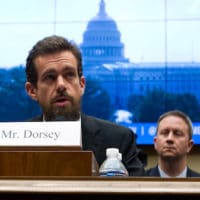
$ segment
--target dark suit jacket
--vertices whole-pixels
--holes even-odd
[[[146,176],[153,176],[160,177],[159,168],[158,170],[158,165],[154,167],[147,170],[146,172]],[[200,174],[199,173],[194,171],[189,168],[187,168],[187,177],[200,177]]]
[[[122,154],[122,160],[129,173],[130,176],[140,176],[144,175],[144,165],[141,158],[143,155],[142,151],[136,147],[136,141],[135,134],[129,129],[110,122],[93,117],[82,114],[81,116],[82,136],[82,140],[83,150],[89,150],[93,151],[97,161],[100,166],[106,158],[106,148],[112,147],[115,148],[119,148],[119,150]],[[42,116],[29,120],[30,121],[42,121]]]

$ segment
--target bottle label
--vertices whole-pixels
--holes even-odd
[[[126,176],[128,175],[124,173],[119,171],[109,171],[107,172],[100,172],[100,174],[98,175],[106,177],[121,176]]]

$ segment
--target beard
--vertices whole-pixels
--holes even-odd
[[[75,101],[74,98],[71,98],[71,102],[72,104],[71,106],[55,107],[52,106],[46,107],[44,105],[43,110],[46,122],[47,121],[76,121],[80,119],[80,114],[81,104],[79,99],[79,101]]]

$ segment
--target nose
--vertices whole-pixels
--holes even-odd
[[[58,76],[57,79],[57,89],[58,91],[62,91],[66,89],[66,84],[64,78],[62,76]]]
[[[173,131],[170,131],[167,137],[167,141],[169,142],[173,142]]]

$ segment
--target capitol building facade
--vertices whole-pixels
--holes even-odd
[[[83,34],[83,40],[80,46],[82,52],[84,64],[84,73],[86,78],[90,76],[93,80],[97,80],[101,82],[102,87],[106,90],[110,97],[113,105],[119,105],[120,108],[126,110],[127,108],[127,100],[130,95],[146,95],[148,91],[157,90],[162,90],[174,94],[180,94],[189,93],[195,96],[200,102],[200,93],[199,89],[200,81],[200,63],[190,62],[180,62],[170,63],[172,62],[138,63],[130,62],[129,59],[124,56],[124,50],[125,46],[121,41],[121,34],[116,22],[107,14],[104,0],[101,0],[99,6],[99,10],[96,16],[94,17],[88,22],[87,27]]]

